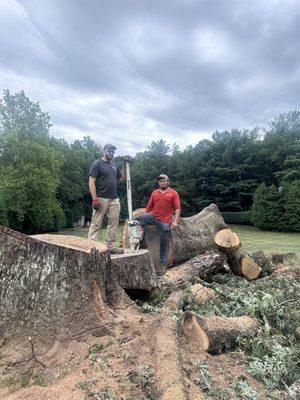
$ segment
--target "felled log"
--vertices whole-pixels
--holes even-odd
[[[171,244],[169,248],[168,263],[169,265],[182,263],[198,255],[215,248],[214,237],[219,230],[227,227],[216,204],[211,204],[199,213],[193,216],[185,218],[180,218],[178,228],[171,231]],[[159,236],[156,227],[146,228],[145,231],[145,247],[149,249],[152,260],[156,264],[159,257]],[[122,243],[123,248],[129,248],[126,222],[124,225]],[[139,209],[134,211],[134,216],[138,216],[146,210],[144,209]],[[150,244],[152,244],[152,248],[150,248]]]
[[[34,347],[34,358],[48,351],[55,341],[67,341],[89,334],[100,335],[103,330],[107,331],[116,315],[114,310],[132,304],[122,287],[136,286],[137,289],[151,290],[157,285],[156,276],[148,252],[144,251],[133,256],[137,266],[131,260],[131,255],[125,256],[122,261],[118,259],[111,260],[110,255],[105,245],[93,242],[87,239],[57,235],[38,235],[34,237],[27,236],[4,227],[0,227],[0,334],[4,345],[1,349],[1,357],[13,363],[32,359]]]
[[[191,258],[204,253],[215,248],[214,241],[214,236],[219,230],[227,227],[222,217],[216,204],[211,204],[199,213],[193,216],[185,218],[180,218],[178,229],[172,231],[172,238],[174,250],[174,263],[177,264],[190,260]]]
[[[211,299],[218,297],[217,293],[212,289],[204,286],[199,283],[196,284],[191,286],[190,290],[196,302],[200,303],[204,303],[206,300]]]
[[[165,301],[163,307],[165,309],[176,312],[180,310],[182,308],[184,296],[185,296],[185,292],[182,290],[180,291],[176,291],[172,292],[169,296]]]
[[[186,390],[182,373],[182,369],[180,363],[180,354],[177,334],[176,334],[178,322],[173,319],[166,311],[166,307],[163,307],[163,311],[158,323],[158,328],[155,337],[156,341],[155,343],[154,362],[155,384],[157,394],[159,399],[164,400],[187,400]]]
[[[232,348],[236,343],[238,337],[252,338],[255,335],[259,327],[259,322],[249,316],[233,317],[228,318],[218,316],[205,318],[188,311],[184,315],[182,322],[182,329],[186,336],[203,350],[215,354],[220,353],[224,350]]]
[[[164,290],[171,290],[175,288],[178,289],[184,288],[191,283],[195,283],[199,282],[199,279],[207,280],[213,275],[224,271],[224,264],[226,257],[223,253],[216,251],[212,251],[204,254],[199,255],[184,263],[176,267],[167,270],[166,274],[161,278],[159,283],[161,288]]]
[[[228,258],[228,262],[234,274],[245,277],[250,280],[256,279],[260,274],[262,270],[260,266],[250,257],[243,252],[239,236],[230,229],[226,228],[216,233],[214,238],[214,242],[219,249],[226,254]]]

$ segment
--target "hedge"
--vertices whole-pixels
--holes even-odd
[[[230,224],[231,224],[252,225],[251,218],[251,212],[249,211],[244,211],[240,212],[221,212],[221,214],[224,219],[225,223]]]

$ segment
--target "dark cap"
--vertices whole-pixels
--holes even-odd
[[[115,151],[116,149],[116,147],[110,143],[106,144],[105,144],[103,148],[104,151],[108,150],[112,150]]]
[[[159,180],[161,179],[165,179],[169,180],[168,176],[165,174],[161,174],[155,179]]]

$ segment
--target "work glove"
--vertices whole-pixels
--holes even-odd
[[[92,205],[93,209],[94,209],[96,210],[100,208],[100,203],[99,199],[95,199],[93,200],[92,201]]]

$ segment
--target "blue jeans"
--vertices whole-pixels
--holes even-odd
[[[142,226],[151,225],[156,225],[158,229],[160,237],[160,260],[161,264],[166,265],[168,261],[167,258],[167,250],[168,240],[170,233],[170,225],[166,223],[162,222],[158,220],[150,213],[145,213],[134,219],[140,222]]]

